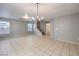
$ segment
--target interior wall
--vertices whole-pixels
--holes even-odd
[[[11,23],[11,27],[10,30],[11,28],[11,33],[14,34],[25,34],[26,33],[26,29],[25,25],[28,25],[23,22],[17,21],[12,21]]]
[[[19,35],[27,34],[27,22],[19,21],[12,20],[4,19],[0,19],[2,21],[6,21],[10,22],[10,33],[5,35],[0,35],[0,37],[4,37],[5,36],[10,35],[14,36]]]
[[[68,15],[67,15],[59,17],[54,18],[54,28],[53,26],[54,30],[54,38],[58,40],[61,40],[69,42],[74,42],[79,43],[79,13],[74,14]],[[52,23],[53,23],[53,22],[52,21]],[[52,28],[52,30],[53,30],[53,29]]]
[[[51,29],[50,34],[52,35],[50,35],[52,39],[55,39],[55,30],[54,32],[55,26],[54,27],[55,23],[55,20],[53,19],[51,20],[50,21],[50,28],[51,26],[50,31]]]

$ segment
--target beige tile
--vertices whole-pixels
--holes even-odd
[[[47,36],[39,36],[31,35],[29,36],[20,37],[9,39],[8,39],[0,41],[0,55],[4,55],[8,56],[6,55],[13,56],[66,56],[73,55],[71,56],[75,55],[77,56],[78,54],[79,56],[79,46],[77,45],[67,43],[55,40],[49,38],[51,37]]]

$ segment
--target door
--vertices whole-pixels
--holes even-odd
[[[50,23],[47,23],[46,26],[46,34],[49,35],[50,35],[51,27],[50,28]]]

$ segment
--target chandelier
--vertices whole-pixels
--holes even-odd
[[[43,17],[39,17],[39,13],[38,13],[39,11],[38,7],[39,9],[39,3],[36,3],[37,7],[37,13],[36,20],[39,21],[43,20],[45,18]]]
[[[36,3],[37,11],[36,10],[37,14],[36,15],[38,16],[34,17],[29,17],[28,14],[26,14],[20,18],[24,19],[28,19],[26,20],[30,19],[35,20],[33,21],[37,20],[35,21],[41,21],[45,18],[43,17],[39,17],[39,3]]]

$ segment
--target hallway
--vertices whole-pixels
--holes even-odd
[[[79,45],[76,45],[72,44],[59,41],[54,40],[47,36],[37,36],[31,35],[29,36],[18,37],[16,38],[8,39],[0,41],[0,55],[3,55],[8,56],[6,55],[11,56],[60,56],[58,55],[62,56],[60,55],[65,56],[67,55],[70,56],[68,55],[73,56],[74,55],[75,56],[79,55]]]

